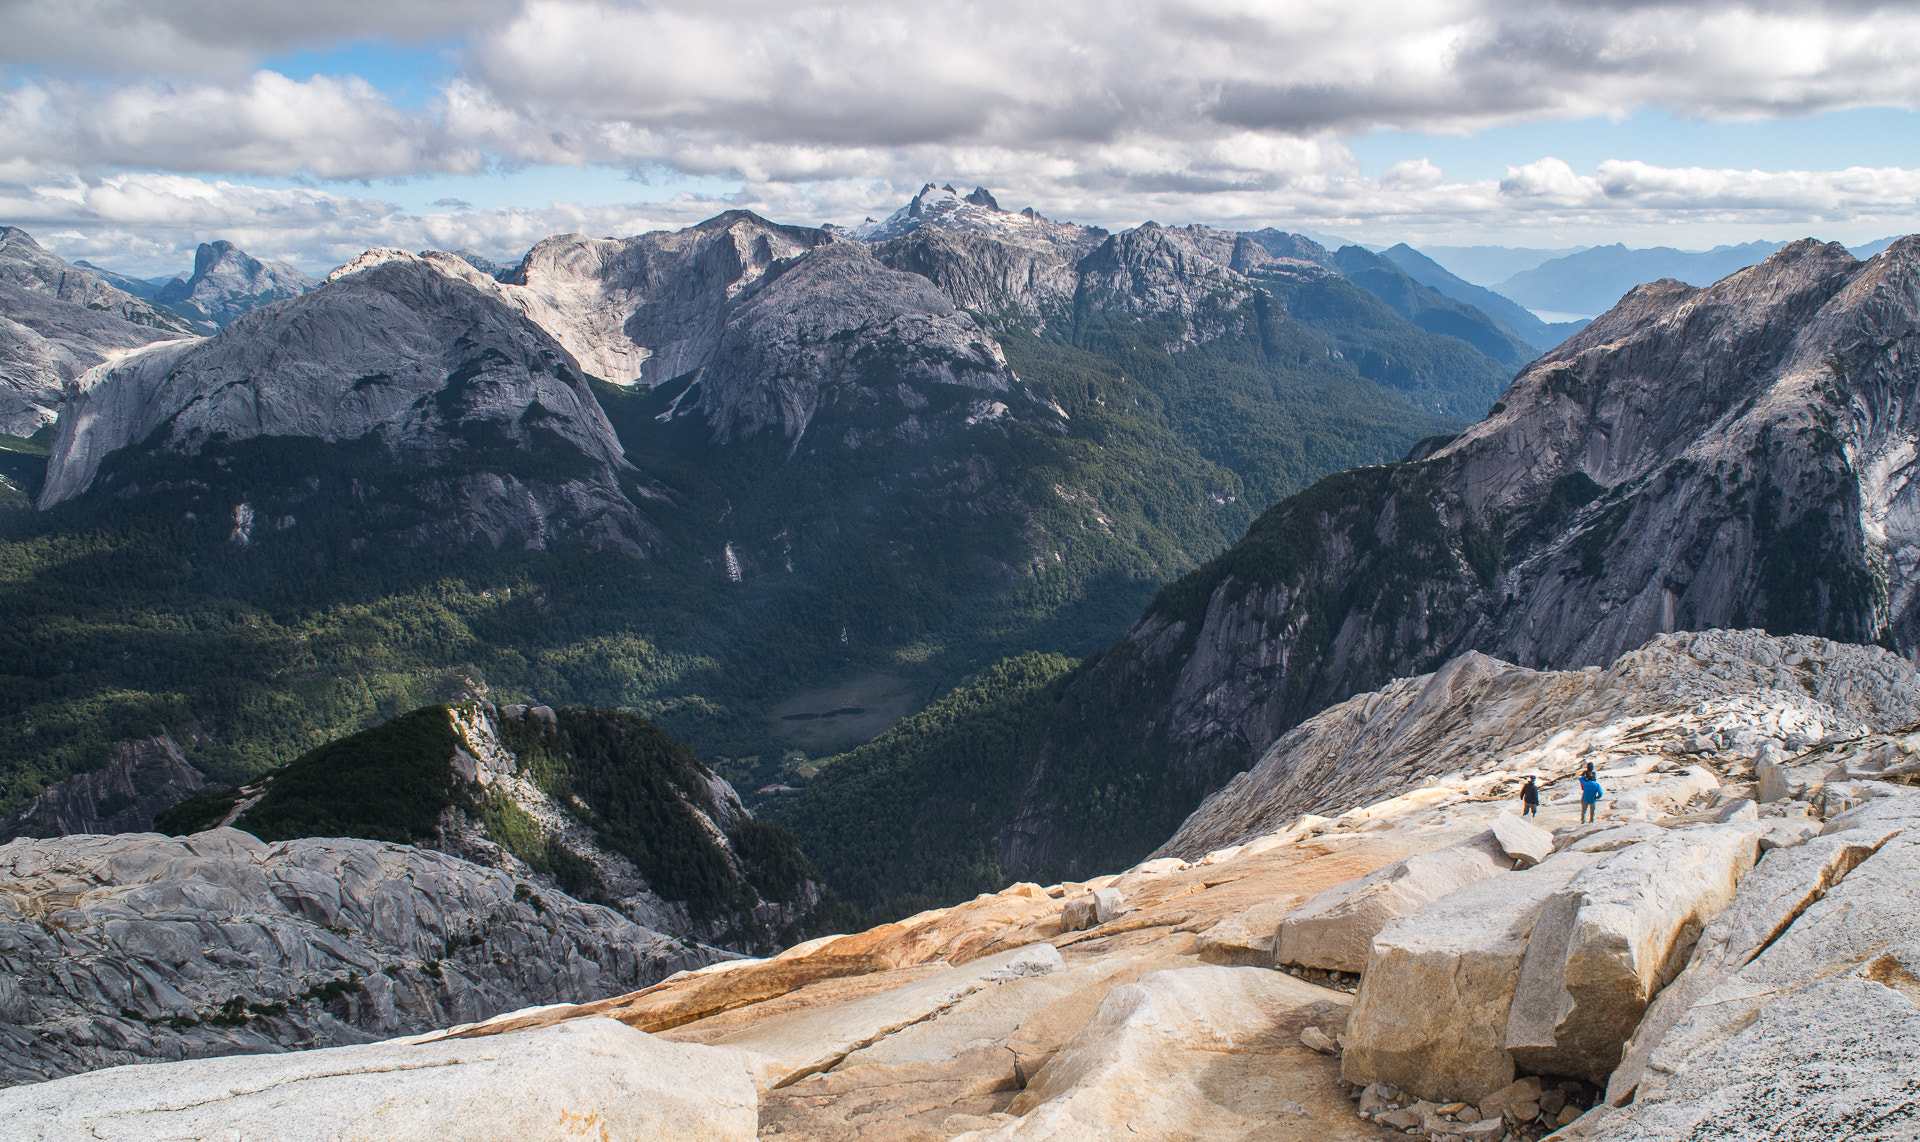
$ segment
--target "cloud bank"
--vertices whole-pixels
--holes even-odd
[[[890,207],[927,176],[986,184],[1049,213],[1114,226],[1154,218],[1366,231],[1557,230],[1730,222],[1786,226],[1920,227],[1916,173],[1903,169],[1733,171],[1659,168],[1623,158],[1584,173],[1543,155],[1494,182],[1458,182],[1419,159],[1366,178],[1341,140],[1374,130],[1466,134],[1498,126],[1653,111],[1726,121],[1920,103],[1920,11],[1909,4],[1516,0],[1108,0],[780,3],[763,0],[354,0],[326,5],[287,0],[0,0],[11,86],[0,91],[0,207],[21,224],[124,228],[157,243],[174,216],[227,217],[226,231],[269,233],[313,263],[331,225],[374,225],[357,243],[451,230],[499,250],[536,218],[618,230],[742,204],[800,220],[849,222]],[[740,195],[583,214],[581,207],[403,216],[365,192],[255,190],[245,178],[293,175],[325,181],[429,177],[533,164],[598,165],[738,179]],[[402,108],[361,78],[285,75],[258,65],[275,52],[367,42],[443,46],[453,70],[426,106]]]

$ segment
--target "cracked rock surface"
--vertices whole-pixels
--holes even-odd
[[[415,1033],[536,1003],[574,1002],[649,983],[724,955],[641,928],[608,909],[580,903],[558,893],[531,894],[509,875],[428,850],[361,840],[299,840],[269,845],[235,829],[215,829],[182,839],[152,833],[14,840],[0,850],[0,1080],[19,1083],[134,1062],[326,1047]]]

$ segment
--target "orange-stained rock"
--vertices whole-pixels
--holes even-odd
[[[945,963],[932,963],[912,966],[858,976],[837,977],[810,984],[783,995],[744,1007],[736,1008],[657,1033],[662,1038],[678,1042],[711,1043],[759,1021],[774,1018],[811,1007],[832,1006],[849,1003],[867,996],[905,985],[950,970]]]
[[[886,971],[894,966],[890,960],[875,955],[815,955],[793,960],[773,960],[744,964],[727,971],[680,977],[641,991],[582,1005],[556,1005],[458,1030],[448,1037],[464,1038],[504,1033],[549,1025],[581,1017],[605,1015],[644,1032],[662,1031],[777,997],[819,981]]]

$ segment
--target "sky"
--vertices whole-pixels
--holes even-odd
[[[506,262],[549,233],[627,234],[691,224],[728,208],[752,209],[782,222],[851,224],[892,211],[925,182],[988,186],[1004,206],[1116,229],[1146,221],[1297,230],[1383,245],[1710,245],[1812,236],[1854,244],[1920,229],[1920,5],[1853,0],[1662,3],[1639,0],[998,0],[655,0],[0,0],[0,224],[21,225],[55,253],[136,274],[169,274],[190,267],[196,243],[223,237],[254,253],[320,272],[371,246],[471,248]]]

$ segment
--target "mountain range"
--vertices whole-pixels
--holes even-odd
[[[612,1136],[985,1139],[1418,1136],[1428,1140],[1826,1137],[1920,1123],[1913,1085],[1920,754],[1920,513],[1914,502],[1920,345],[1920,234],[1865,259],[1807,238],[1707,285],[1645,282],[1561,343],[1418,253],[1153,223],[1111,234],[931,185],[890,217],[844,231],[729,213],[671,234],[548,237],[510,268],[471,254],[375,249],[288,295],[210,246],[201,329],[1,231],[0,272],[33,430],[0,443],[0,1035],[0,1114],[40,1137],[374,1134],[546,1134],[585,1122]],[[1537,812],[1509,813],[1523,780],[1542,793]]]
[[[1558,257],[1517,273],[1493,287],[1497,292],[1532,310],[1577,314],[1597,314],[1609,309],[1630,290],[1643,283],[1668,278],[1695,285],[1708,285],[1740,269],[1758,263],[1786,244],[1758,241],[1737,245],[1723,245],[1700,253],[1667,248],[1629,249],[1623,244],[1594,247]]]
[[[1564,341],[1585,325],[1584,321],[1548,323],[1535,316],[1532,311],[1492,290],[1475,285],[1458,277],[1421,252],[1401,243],[1382,251],[1380,256],[1400,267],[1410,278],[1446,296],[1473,307],[1511,330],[1538,351],[1545,351]]]
[[[1232,542],[1261,508],[1329,471],[1384,460],[1480,416],[1530,348],[1486,318],[1359,249],[1336,254],[1296,235],[1146,225],[1112,235],[930,185],[893,216],[862,231],[786,226],[734,211],[685,230],[618,239],[553,236],[506,271],[466,255],[371,250],[308,291],[249,307],[213,334],[139,347],[65,386],[33,512],[7,516],[8,756],[0,762],[0,806],[11,808],[53,781],[106,764],[114,743],[172,730],[184,753],[214,780],[236,786],[320,743],[428,702],[484,698],[633,708],[656,718],[749,791],[780,783],[803,719],[812,750],[860,740],[999,657],[1033,647],[1080,655],[1112,639],[1164,583]],[[898,694],[896,708],[836,697],[848,685]],[[203,286],[244,257],[209,244]]]
[[[907,724],[891,739],[829,763],[787,817],[829,878],[863,876],[870,900],[915,892],[918,878],[960,888],[941,851],[966,852],[965,865],[995,875],[1074,874],[1139,858],[1194,807],[1297,723],[1337,701],[1474,650],[1526,666],[1573,669],[1606,663],[1663,631],[1749,626],[1908,649],[1920,644],[1913,606],[1917,542],[1908,532],[1911,413],[1896,395],[1914,382],[1913,340],[1920,335],[1920,238],[1905,238],[1863,263],[1839,246],[1802,240],[1706,289],[1665,280],[1640,287],[1573,338],[1523,369],[1487,417],[1464,432],[1422,443],[1402,463],[1361,467],[1328,478],[1265,512],[1237,545],[1162,590],[1125,637],[1070,669],[1029,664],[983,675],[959,705],[931,708],[943,725]],[[918,804],[913,826],[884,838],[852,838],[836,825],[871,804],[894,814]],[[1001,749],[978,750],[982,725],[1006,725]],[[876,883],[865,869],[916,870]]]
[[[1298,235],[1147,224],[1117,234],[1000,208],[990,193],[928,186],[890,217],[852,230],[787,226],[735,211],[682,231],[617,239],[553,236],[506,269],[468,255],[371,250],[312,289],[246,310],[213,336],[138,346],[75,382],[48,447],[38,513],[13,513],[6,611],[16,722],[3,807],[105,762],[112,745],[168,729],[210,778],[236,786],[322,742],[426,702],[518,699],[637,708],[687,740],[745,790],[807,788],[777,807],[826,876],[868,909],[949,897],[1025,869],[1062,874],[1139,855],[1284,730],[1334,701],[1470,649],[1555,668],[1606,660],[1660,630],[1749,623],[1852,639],[1906,638],[1897,546],[1893,505],[1848,524],[1844,502],[1889,495],[1849,467],[1882,429],[1843,421],[1879,401],[1862,378],[1905,367],[1869,353],[1900,320],[1908,244],[1861,264],[1838,247],[1801,243],[1708,289],[1655,282],[1535,361],[1549,327],[1489,315],[1466,284],[1410,250],[1327,249]],[[1821,368],[1838,371],[1803,424],[1778,395]],[[937,813],[876,849],[848,822]],[[928,701],[881,739],[818,768],[792,748],[855,745]],[[870,713],[846,689],[896,695]]]
[[[1763,260],[1786,243],[1758,241],[1700,251],[1683,251],[1665,247],[1629,248],[1622,244],[1552,250],[1489,246],[1429,246],[1417,251],[1403,244],[1383,252],[1424,284],[1475,305],[1493,317],[1532,332],[1533,310],[1593,315],[1604,311],[1635,286],[1667,277],[1695,286],[1706,286],[1735,271]],[[1865,261],[1897,241],[1897,235],[1849,247],[1855,257]],[[1572,335],[1587,318],[1550,324],[1551,341],[1539,345],[1544,350]]]

